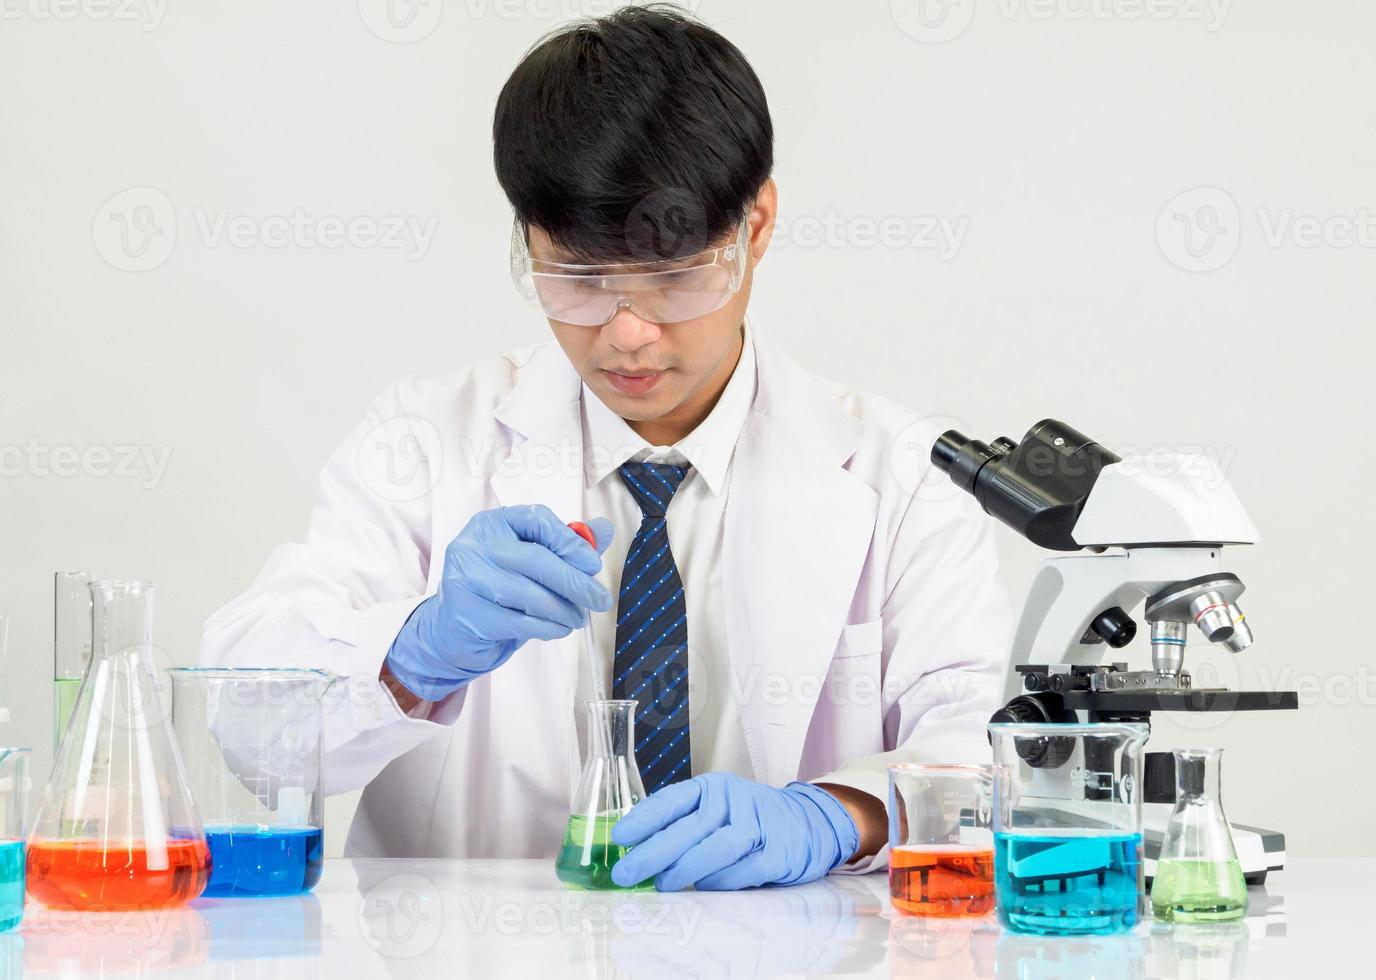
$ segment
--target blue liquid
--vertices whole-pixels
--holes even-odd
[[[14,840],[0,841],[0,932],[14,928],[22,919],[25,896],[25,842]]]
[[[1138,922],[1139,891],[1142,839],[1140,834],[1089,836],[1019,835],[995,834],[995,884],[998,915],[1003,925],[1013,931],[1043,935],[1106,935],[1127,931]]]
[[[319,828],[264,829],[256,826],[211,827],[205,829],[212,860],[211,877],[203,895],[209,897],[289,895],[309,891],[321,878],[323,858],[323,835]]]

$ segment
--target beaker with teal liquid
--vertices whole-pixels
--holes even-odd
[[[1130,930],[1139,920],[1143,889],[1141,800],[1142,750],[1149,732],[1144,724],[1098,723],[1005,723],[988,725],[997,769],[994,827],[996,909],[1001,923],[1012,931],[1040,935],[1107,935]]]
[[[25,898],[25,842],[27,834],[25,823],[28,811],[29,773],[28,766],[29,748],[0,748],[0,933],[15,928],[22,921]]]
[[[620,889],[611,879],[612,868],[629,849],[613,843],[611,832],[617,821],[646,795],[633,751],[635,700],[588,700],[587,760],[572,803],[570,815],[556,863],[556,874],[561,881],[574,888],[600,890]],[[652,878],[633,887],[640,889],[654,888]]]

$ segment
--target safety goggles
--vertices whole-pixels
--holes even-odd
[[[511,242],[511,267],[513,280],[519,292],[549,319],[582,326],[600,326],[610,321],[621,308],[632,309],[640,318],[657,323],[676,323],[704,316],[723,307],[740,288],[747,268],[749,229],[748,211],[733,242],[686,258],[650,262],[585,265],[537,260],[530,256],[526,233],[518,220],[514,225]]]

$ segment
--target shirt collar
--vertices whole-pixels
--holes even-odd
[[[624,420],[609,409],[586,385],[582,386],[582,407],[585,451],[584,466],[588,486],[595,486],[629,460],[690,465],[701,474],[712,494],[720,494],[725,487],[735,446],[751,410],[757,388],[755,351],[752,335],[747,324],[741,355],[731,377],[712,411],[687,437],[672,446],[654,446],[637,434]]]

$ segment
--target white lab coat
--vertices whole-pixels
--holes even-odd
[[[580,379],[557,347],[543,346],[498,358],[439,380],[406,379],[383,394],[325,467],[305,543],[279,546],[251,588],[209,619],[202,644],[206,664],[313,666],[343,675],[326,713],[326,792],[366,787],[345,848],[353,856],[552,857],[561,838],[580,767],[574,689],[580,654],[579,637],[529,643],[500,668],[438,704],[427,721],[404,717],[375,679],[394,637],[415,606],[438,588],[445,546],[477,511],[502,506],[543,502],[566,520],[581,516]],[[778,787],[796,778],[845,784],[887,800],[886,764],[895,761],[984,761],[989,753],[983,729],[997,701],[1006,665],[1009,609],[997,572],[991,519],[935,473],[915,487],[939,428],[888,401],[819,381],[790,360],[751,322],[758,358],[758,394],[737,446],[725,524],[722,575],[734,689],[693,694],[736,698],[755,779]],[[862,872],[884,865],[883,853],[845,869]]]

